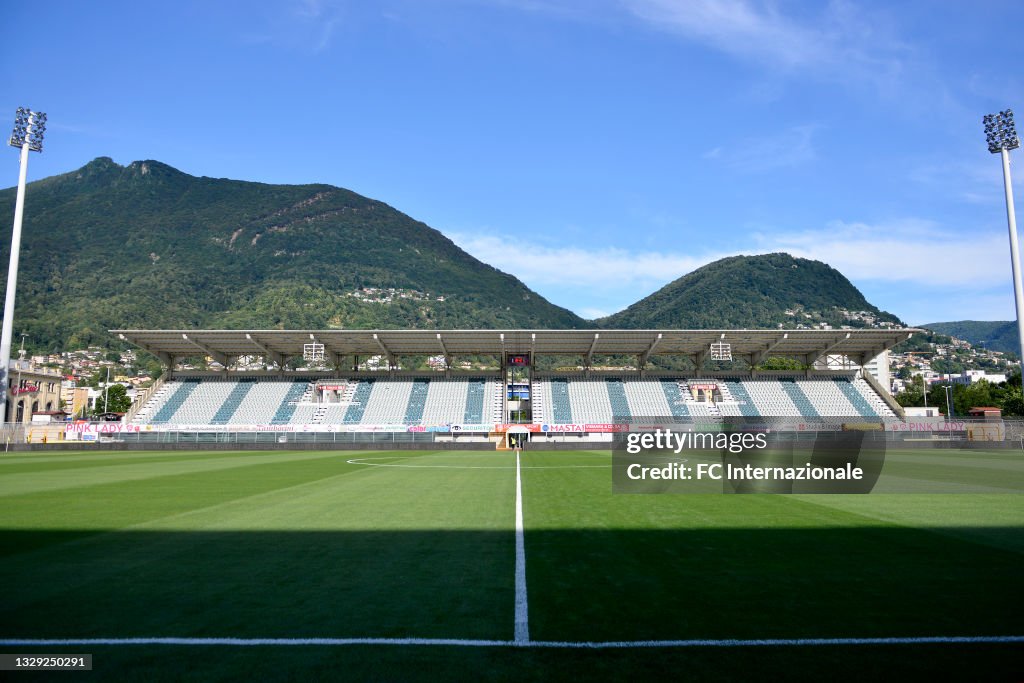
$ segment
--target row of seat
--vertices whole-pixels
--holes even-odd
[[[604,423],[619,419],[636,421],[649,417],[673,417],[682,418],[703,416],[790,417],[807,419],[837,417],[895,417],[893,411],[863,378],[852,380],[846,378],[729,380],[717,379],[657,379],[607,378],[601,379],[568,377],[535,379],[533,390],[533,423]]]
[[[322,403],[316,401],[316,382],[305,380],[288,381],[245,379],[226,381],[205,381],[190,379],[167,382],[132,419],[135,424],[185,424],[190,425],[275,424],[486,424],[501,420],[502,391],[500,379],[496,378],[445,379],[441,378],[334,380]]]
[[[423,378],[363,378],[333,381],[322,402],[317,402],[315,381],[255,379],[224,381],[179,380],[166,383],[134,417],[134,423],[210,425],[251,424],[490,424],[502,421],[503,389],[500,378]],[[554,377],[536,379],[531,388],[534,423],[585,424],[635,421],[651,418],[709,416],[790,417],[893,417],[891,409],[863,378],[723,380],[711,379]]]

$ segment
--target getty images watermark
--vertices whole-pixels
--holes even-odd
[[[880,436],[863,430],[802,431],[783,423],[742,420],[702,423],[680,423],[667,419],[663,425],[630,425],[630,431],[616,436],[613,454],[613,491],[618,493],[868,493],[874,488],[885,463],[886,442],[884,431]]]

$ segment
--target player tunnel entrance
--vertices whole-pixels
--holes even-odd
[[[524,427],[512,426],[505,433],[505,447],[510,450],[525,449],[529,441],[530,433],[528,429]]]

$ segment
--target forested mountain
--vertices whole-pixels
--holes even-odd
[[[931,323],[921,326],[939,333],[968,341],[973,345],[980,346],[990,350],[1019,355],[1020,351],[1019,338],[1016,321],[957,321],[953,322]]]
[[[77,171],[36,181],[28,185],[14,334],[27,333],[34,349],[51,351],[108,343],[110,328],[246,328],[409,327],[432,328],[487,327],[581,327],[588,323],[566,309],[555,306],[514,278],[470,256],[439,232],[378,201],[329,185],[275,185],[191,176],[157,161],[139,161],[123,167],[108,158],[98,158]],[[16,189],[0,190],[0,212],[13,216]],[[0,235],[0,263],[8,264],[11,223]],[[6,267],[2,268],[0,288],[6,287]]]
[[[124,167],[100,157],[77,171],[32,182],[28,187],[14,333],[27,333],[32,350],[56,351],[110,343],[110,328],[477,328],[516,327],[723,328],[808,327],[819,324],[863,326],[900,322],[895,316],[878,310],[840,273],[826,264],[781,254],[729,257],[695,270],[617,314],[590,322],[545,300],[516,279],[469,255],[442,234],[381,202],[329,185],[278,185],[190,176],[158,161],[138,161]],[[0,191],[0,209],[13,216],[15,188]],[[10,233],[0,234],[0,262],[7,263]]]
[[[754,328],[810,326],[822,322],[860,327],[881,323],[902,324],[897,317],[876,308],[838,271],[824,263],[795,257],[782,253],[764,255],[729,257],[706,265],[678,279],[622,311],[599,321],[601,325],[614,328]]]

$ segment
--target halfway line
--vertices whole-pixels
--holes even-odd
[[[520,451],[516,449],[516,480],[515,547],[515,607],[514,638],[515,644],[524,644],[529,643],[528,609],[524,531],[522,504],[522,494],[520,456]]]

